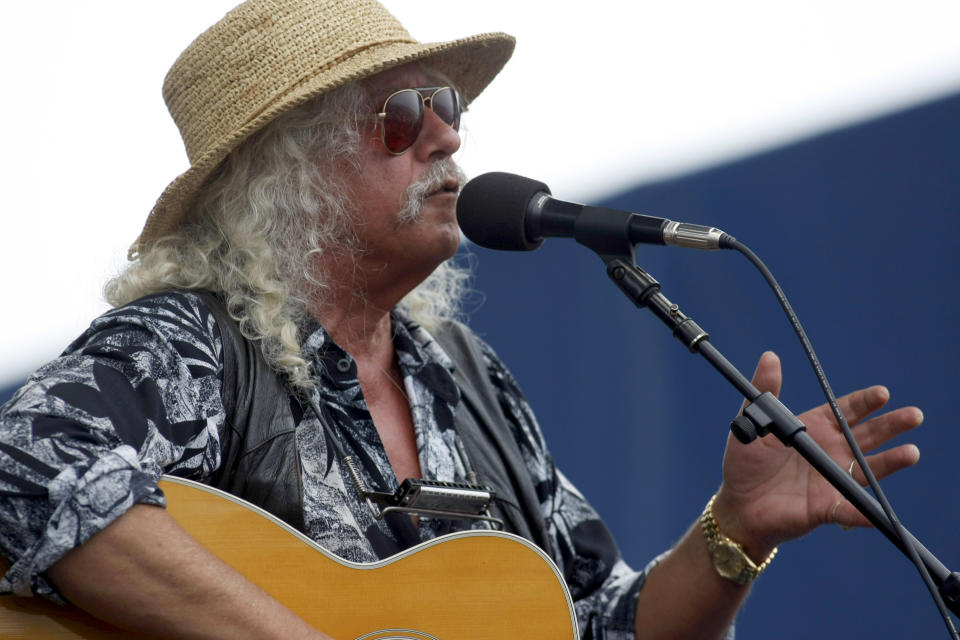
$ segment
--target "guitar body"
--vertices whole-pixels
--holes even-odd
[[[518,637],[527,640],[575,640],[579,638],[572,601],[557,567],[539,548],[514,535],[490,531],[461,532],[438,538],[383,561],[369,564],[351,563],[338,559],[272,515],[229,494],[192,481],[168,477],[159,483],[167,496],[169,513],[209,550],[317,628],[339,640],[501,640]],[[0,638],[38,640],[135,638],[72,607],[58,607],[41,598],[0,597]]]

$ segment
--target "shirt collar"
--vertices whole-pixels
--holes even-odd
[[[422,354],[420,359],[426,362],[434,362],[440,365],[452,373],[454,369],[454,365],[450,357],[429,332],[409,316],[405,309],[398,307],[392,312],[394,330],[397,337],[410,342]]]
[[[428,364],[438,365],[453,375],[454,363],[446,352],[427,330],[409,316],[405,309],[398,307],[391,312],[391,323],[394,336],[394,344],[403,375],[417,375]],[[310,315],[299,328],[302,338],[301,355],[312,364],[321,377],[325,377],[340,387],[358,384],[356,365],[352,357],[336,344],[321,324]]]

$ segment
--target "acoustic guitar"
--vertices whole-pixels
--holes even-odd
[[[168,499],[168,511],[193,537],[226,562],[310,623],[339,640],[579,640],[573,603],[557,567],[542,550],[518,536],[494,531],[470,531],[443,536],[376,563],[358,564],[337,558],[282,521],[263,510],[232,495],[189,480],[166,477],[159,482]],[[137,637],[98,620],[74,607],[60,607],[38,597],[0,596],[0,638],[40,640],[85,639],[124,639]],[[10,565],[0,560],[0,571]]]

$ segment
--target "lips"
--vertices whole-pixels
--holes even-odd
[[[454,177],[449,177],[444,180],[442,184],[428,192],[427,197],[431,197],[435,195],[449,193],[458,194],[460,186],[458,179]]]

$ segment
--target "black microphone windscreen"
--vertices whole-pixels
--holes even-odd
[[[543,242],[542,238],[532,241],[528,239],[525,230],[525,217],[528,205],[537,192],[551,193],[546,184],[525,177],[503,172],[492,172],[478,176],[467,183],[462,190],[457,201],[457,214],[459,225],[465,235],[474,243],[487,248],[502,250],[529,251],[538,248]]]

